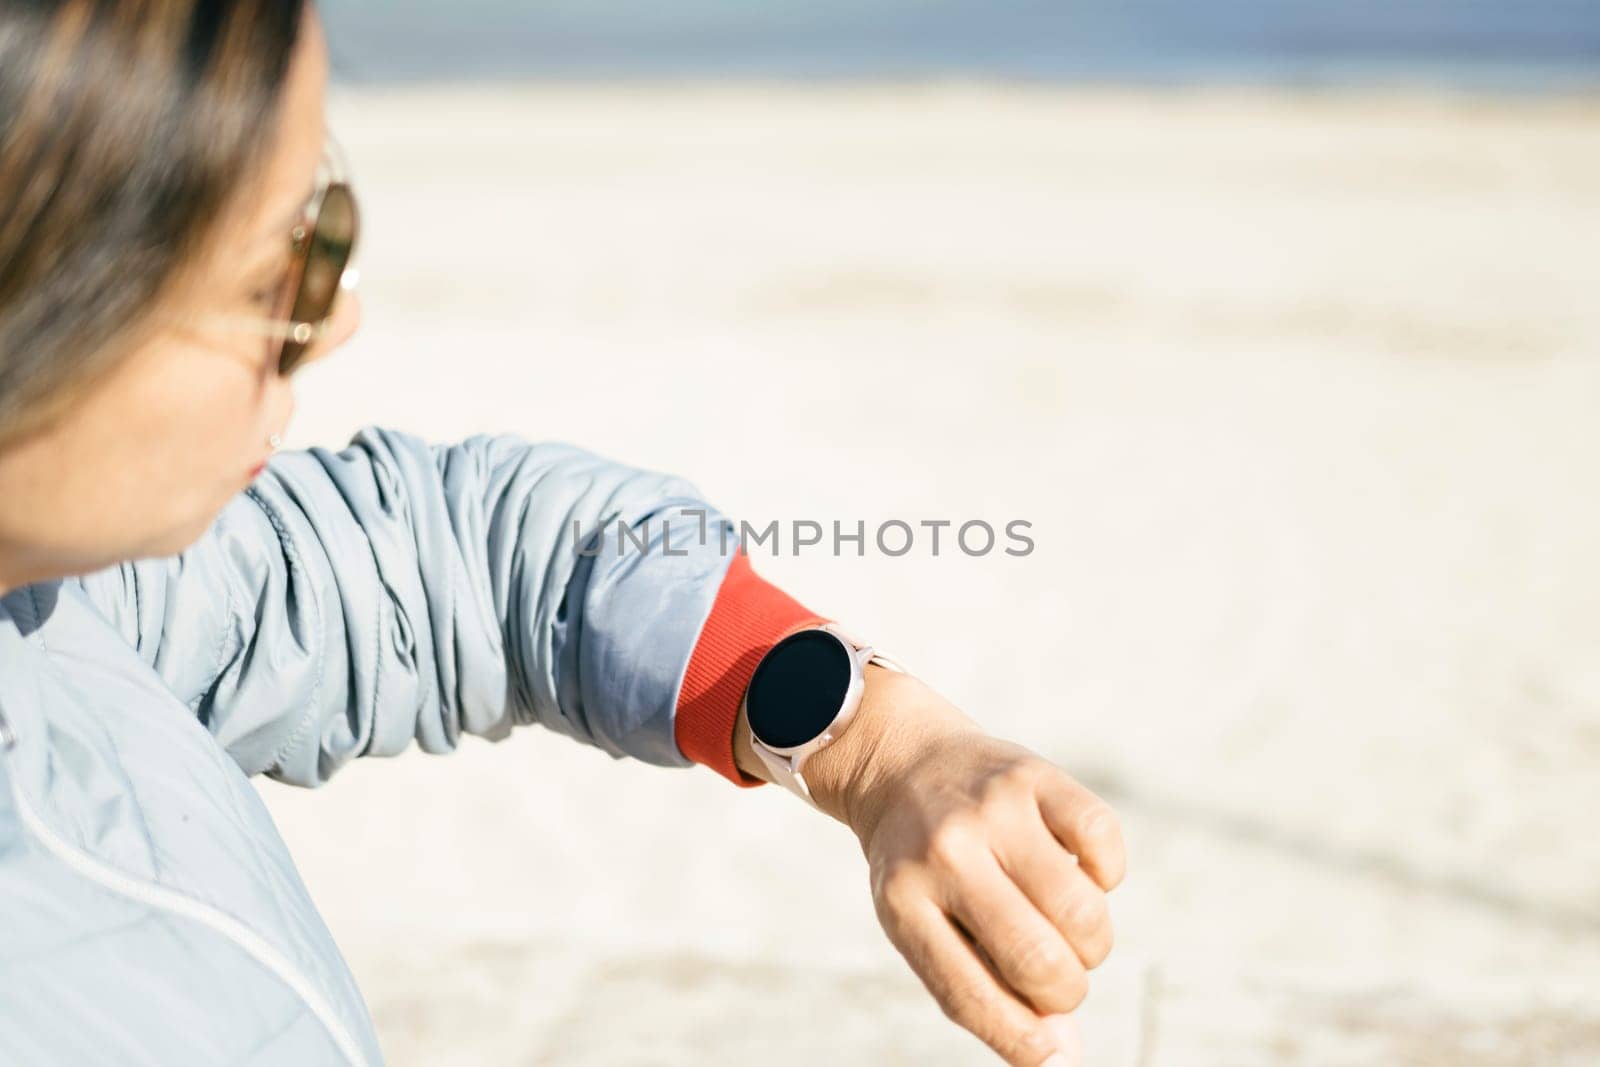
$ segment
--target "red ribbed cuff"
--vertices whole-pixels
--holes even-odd
[[[725,575],[687,667],[676,708],[675,736],[679,749],[694,762],[706,765],[742,788],[765,784],[763,780],[743,773],[735,764],[733,740],[738,714],[748,683],[760,659],[778,640],[797,629],[826,621],[756,574],[745,554],[737,554]]]

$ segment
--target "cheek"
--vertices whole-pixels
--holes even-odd
[[[85,572],[123,560],[177,554],[205,532],[219,512],[249,484],[249,467],[265,455],[267,435],[283,425],[289,404],[288,385],[256,361],[232,357],[226,350],[191,348],[170,341],[129,357],[47,431],[0,454],[0,538],[30,563],[30,579]]]
[[[141,383],[138,403],[130,404],[128,416],[144,438],[165,453],[197,453],[192,457],[201,465],[237,449],[272,401],[274,379],[256,367],[236,363],[220,364],[214,360],[209,363],[194,361],[174,365],[169,372]]]
[[[213,350],[173,354],[158,370],[131,382],[117,407],[100,412],[103,477],[115,487],[124,507],[138,518],[132,525],[165,541],[202,531],[220,508],[247,484],[247,468],[265,452],[269,425],[284,388],[277,376]]]

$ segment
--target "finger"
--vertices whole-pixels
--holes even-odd
[[[1125,874],[1125,851],[1119,822],[1115,814],[1105,802],[1064,773],[1043,775],[1035,787],[1040,811],[1045,823],[1065,848],[1076,856],[1085,872],[1104,890],[1109,891],[1118,885]]]
[[[1105,961],[1113,946],[1113,932],[1105,893],[1080,867],[1074,856],[1065,850],[1042,821],[1036,819],[1013,833],[1012,838],[996,846],[996,855],[1004,870],[1040,913],[1061,933],[1086,969],[1093,969]]]
[[[1084,1056],[1082,1036],[1076,1016],[1071,1014],[1056,1014],[1045,1017],[1043,1021],[1052,1034],[1067,1063],[1074,1067],[1082,1067]]]
[[[1061,1054],[1054,1031],[1039,1015],[1006,988],[990,966],[980,956],[971,942],[931,900],[903,915],[888,933],[947,1017],[983,1041],[1013,1067],[1077,1067],[1069,1058],[1050,1059]]]
[[[1069,1012],[1078,1006],[1087,992],[1087,974],[1076,953],[1060,932],[1014,883],[991,853],[961,869],[959,879],[943,890],[944,903],[970,936],[981,946],[1007,985],[1042,1014]]]

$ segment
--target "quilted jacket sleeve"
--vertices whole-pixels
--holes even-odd
[[[414,740],[427,751],[450,751],[464,732],[497,739],[516,725],[536,722],[611,753],[671,767],[690,764],[674,737],[675,708],[687,663],[734,555],[724,549],[726,521],[680,479],[627,467],[562,444],[532,444],[510,435],[482,435],[445,445],[370,426],[338,452],[317,448],[280,454],[194,545],[175,557],[126,563],[77,579],[97,605],[245,769],[304,785],[319,785],[352,756],[397,754]]]

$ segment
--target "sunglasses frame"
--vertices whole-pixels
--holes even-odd
[[[291,257],[279,306],[287,310],[285,317],[209,316],[207,322],[232,331],[246,332],[280,342],[277,359],[279,375],[287,377],[303,359],[307,349],[327,333],[340,293],[354,289],[360,274],[351,265],[360,230],[360,212],[344,166],[342,151],[330,136],[324,153],[320,179],[302,217],[290,231]],[[337,273],[325,296],[308,291],[308,278],[322,276],[322,271],[312,272],[313,265],[336,267]],[[329,219],[330,196],[343,210],[346,221],[341,234],[328,234],[323,230]],[[326,264],[316,264],[312,256],[319,244],[333,249]]]

